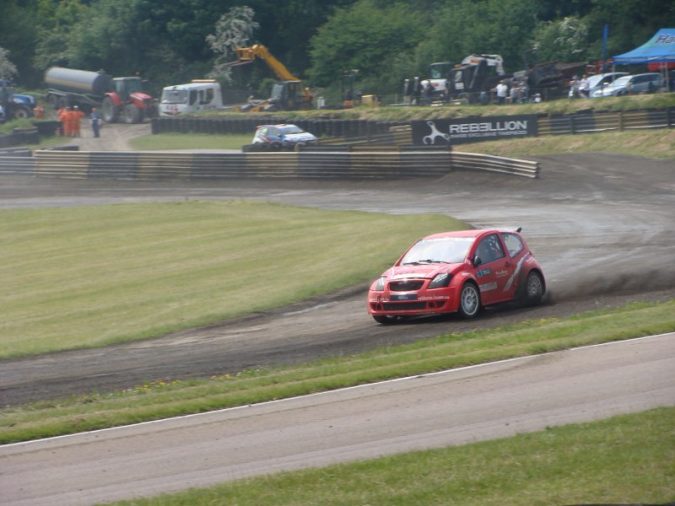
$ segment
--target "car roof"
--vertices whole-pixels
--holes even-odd
[[[422,239],[434,239],[458,237],[459,238],[475,238],[494,233],[518,233],[520,229],[504,229],[491,228],[487,229],[475,229],[444,232],[433,234],[425,237]]]
[[[266,124],[264,125],[260,125],[256,127],[259,128],[276,128],[293,127],[297,127],[297,125],[293,124]]]

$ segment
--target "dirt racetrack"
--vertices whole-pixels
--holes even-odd
[[[547,305],[525,309],[507,306],[490,309],[478,321],[466,322],[453,317],[416,321],[394,327],[376,325],[365,312],[365,286],[353,287],[338,294],[203,329],[197,329],[136,343],[93,350],[71,351],[0,363],[0,404],[6,405],[76,393],[122,388],[153,380],[202,377],[266,365],[300,362],[323,356],[345,354],[377,346],[400,343],[453,331],[501,325],[527,319],[571,314],[588,309],[618,305],[630,300],[673,298],[675,290],[675,162],[651,160],[606,154],[582,154],[541,158],[541,179],[535,180],[492,174],[453,172],[442,178],[390,181],[258,181],[182,182],[74,181],[8,176],[0,178],[0,208],[91,205],[118,202],[244,198],[336,209],[353,209],[399,214],[437,212],[456,217],[477,226],[522,226],[530,245],[544,267],[552,297]],[[132,132],[121,127],[107,126],[102,135],[111,138],[110,149],[124,149],[128,136],[143,133],[138,125]],[[80,140],[83,148],[91,145],[87,138]]]

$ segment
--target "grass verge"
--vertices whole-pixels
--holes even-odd
[[[253,133],[249,134],[230,134],[226,135],[208,134],[191,134],[169,133],[160,133],[162,134],[149,135],[138,137],[130,140],[130,144],[133,149],[142,151],[147,150],[164,150],[169,149],[173,150],[180,149],[192,150],[199,149],[235,149],[240,150],[242,146],[251,142]]]
[[[395,216],[375,213],[327,211],[245,201],[187,201],[170,203],[135,204],[0,211],[0,235],[4,240],[0,253],[0,308],[0,359],[61,350],[100,346],[152,337],[281,306],[368,281],[396,259],[403,249],[419,237],[436,231],[466,228],[465,224],[441,215]]]
[[[636,303],[620,308],[589,312],[574,317],[537,320],[499,328],[472,332],[450,334],[405,345],[374,350],[367,353],[318,361],[300,366],[261,370],[249,370],[233,376],[227,375],[204,380],[198,380],[151,383],[120,392],[95,394],[8,408],[0,410],[0,443],[21,441],[127,424],[284,398],[394,378],[420,374],[462,366],[616,340],[675,331],[675,299],[661,303]]]
[[[640,156],[648,158],[669,159],[675,158],[675,129],[663,129],[647,130],[637,130],[618,132],[608,132],[588,134],[533,137],[514,140],[493,141],[460,145],[456,146],[456,151],[465,152],[471,152],[516,158],[545,155],[557,155],[569,153],[599,152]]]
[[[181,493],[113,503],[118,506],[186,506],[195,504],[251,506],[265,504],[302,506],[319,504],[329,506],[362,504],[389,506],[418,504],[478,506],[576,504],[664,504],[675,500],[675,472],[672,465],[675,460],[675,408],[662,408],[643,413],[619,416],[597,422],[569,425],[514,437],[442,449],[404,454],[366,461],[242,480],[204,489],[194,489]]]

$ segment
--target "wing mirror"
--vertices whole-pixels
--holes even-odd
[[[476,254],[473,258],[472,262],[475,267],[476,267],[482,264],[483,263],[481,258],[477,255]]]

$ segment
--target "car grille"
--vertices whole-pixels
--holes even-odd
[[[390,282],[389,287],[391,291],[410,291],[419,290],[423,286],[424,280],[406,280],[394,281]]]
[[[382,303],[383,310],[388,311],[414,310],[423,310],[427,308],[427,302],[396,302],[394,303]]]

